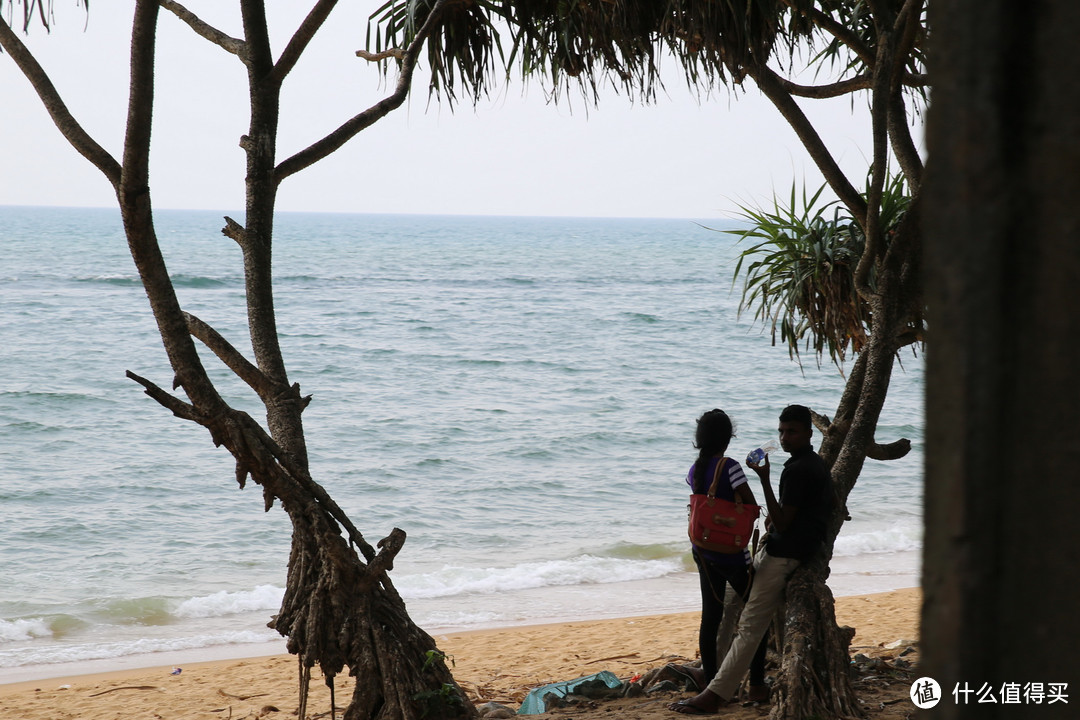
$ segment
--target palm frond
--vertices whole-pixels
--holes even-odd
[[[427,51],[433,74],[432,92],[453,94],[458,86],[479,97],[497,69],[508,73],[515,64],[525,78],[542,78],[554,95],[576,84],[595,98],[598,85],[608,82],[625,91],[651,98],[660,82],[657,57],[670,50],[684,66],[690,83],[725,81],[729,75],[740,81],[747,65],[767,61],[782,26],[783,11],[779,0],[603,0],[454,0],[446,5]],[[388,0],[369,18],[368,47],[374,39],[376,52],[403,44],[430,12],[435,0]],[[505,56],[498,41],[501,32],[514,39],[511,50]]]
[[[811,194],[804,186],[800,197],[794,184],[786,203],[774,198],[772,209],[739,208],[747,225],[744,229],[724,231],[752,244],[739,253],[732,282],[744,277],[738,312],[753,311],[753,319],[770,329],[774,345],[779,340],[788,347],[790,357],[801,364],[801,352],[813,351],[819,364],[826,352],[833,363],[841,368],[849,353],[859,353],[866,344],[874,326],[869,304],[858,294],[853,276],[866,244],[861,228],[838,201],[822,202],[823,185]],[[891,175],[883,194],[880,218],[888,236],[902,221],[910,202],[902,174]],[[874,289],[874,273],[869,280]]]
[[[28,32],[36,17],[42,27],[48,32],[54,22],[53,5],[53,0],[7,0],[7,22],[10,26],[12,18],[16,17],[16,6],[20,7],[22,18],[22,29],[24,33]],[[89,0],[75,0],[75,4],[89,10]],[[0,0],[0,17],[3,17],[3,7],[4,3]]]

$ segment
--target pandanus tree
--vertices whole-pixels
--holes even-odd
[[[433,73],[430,92],[453,101],[458,94],[479,99],[493,81],[513,71],[542,84],[555,101],[576,89],[596,101],[605,82],[643,100],[655,100],[661,86],[660,57],[678,58],[689,86],[708,91],[723,85],[738,93],[755,86],[783,116],[820,171],[836,203],[812,210],[778,206],[775,212],[749,211],[750,237],[759,243],[747,251],[745,306],[768,324],[776,323],[793,354],[802,343],[840,363],[850,353],[856,355],[832,419],[816,408],[815,423],[823,435],[818,450],[830,467],[838,500],[823,551],[799,569],[789,584],[782,666],[778,680],[773,718],[861,716],[849,678],[848,635],[836,626],[831,592],[825,584],[834,541],[846,517],[846,501],[867,459],[895,459],[910,451],[908,439],[878,444],[875,433],[899,351],[923,338],[923,306],[920,272],[922,237],[919,214],[923,162],[914,140],[911,116],[925,105],[929,84],[924,53],[927,34],[926,0],[673,0],[654,2],[533,0],[456,1],[437,22],[425,52]],[[808,101],[845,97],[869,106],[872,142],[866,183],[847,177],[803,108]],[[433,6],[424,0],[391,0],[373,17],[375,50],[401,45],[415,36]]]
[[[469,717],[476,713],[451,675],[432,638],[413,623],[387,574],[406,537],[398,528],[374,545],[368,541],[310,474],[302,414],[311,401],[289,377],[276,326],[271,268],[275,201],[279,186],[289,177],[324,158],[404,102],[423,43],[437,20],[442,3],[435,2],[407,45],[397,50],[400,72],[389,94],[341,122],[334,131],[283,159],[277,149],[282,87],[337,3],[333,0],[317,0],[281,49],[272,48],[265,5],[261,0],[239,0],[236,18],[243,31],[235,36],[210,24],[174,0],[135,0],[131,30],[129,99],[123,145],[115,155],[90,136],[65,105],[62,95],[9,22],[17,18],[25,31],[31,22],[50,23],[52,6],[44,0],[7,3],[7,18],[0,16],[1,72],[12,72],[12,63],[30,81],[63,137],[101,172],[115,192],[129,248],[146,291],[172,371],[169,390],[129,370],[128,376],[175,416],[205,426],[215,444],[226,447],[235,459],[235,480],[243,487],[249,479],[260,486],[267,511],[277,504],[289,515],[294,530],[283,605],[270,624],[287,638],[288,651],[297,655],[300,684],[299,718],[307,718],[306,698],[313,667],[319,667],[333,695],[334,678],[346,669],[357,679],[345,719]],[[243,256],[250,357],[235,342],[180,306],[156,235],[153,198],[149,182],[151,128],[154,111],[157,26],[162,7],[216,49],[236,57],[238,71],[247,77],[250,103],[249,128],[238,140],[246,156],[246,203],[243,221],[225,218],[223,234],[238,244]],[[265,408],[265,424],[228,404],[210,378],[196,340],[253,392]]]

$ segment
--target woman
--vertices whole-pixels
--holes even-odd
[[[699,634],[699,651],[702,663],[701,668],[683,667],[682,671],[694,681],[701,691],[716,674],[719,666],[717,654],[718,634],[723,618],[726,587],[729,583],[736,594],[745,599],[749,588],[751,557],[747,550],[731,554],[718,553],[694,546],[693,557],[698,568],[702,599],[702,610]],[[688,474],[687,481],[692,493],[707,494],[722,461],[715,497],[757,505],[741,465],[725,455],[731,439],[735,434],[732,421],[721,409],[712,409],[698,418],[694,446],[700,451]],[[764,662],[766,645],[764,638],[750,668],[751,697],[755,700],[768,696],[764,684]],[[721,645],[725,650],[730,644],[730,638],[725,638]]]

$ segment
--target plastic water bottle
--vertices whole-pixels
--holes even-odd
[[[760,465],[764,460],[766,455],[778,449],[778,447],[775,442],[770,440],[763,444],[759,447],[749,453],[746,459],[747,464],[753,464]]]

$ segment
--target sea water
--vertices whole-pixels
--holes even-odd
[[[844,384],[838,369],[806,357],[801,369],[738,304],[741,284],[732,282],[739,246],[722,221],[281,214],[277,220],[274,265],[278,327],[290,375],[313,400],[304,414],[313,474],[373,544],[397,526],[409,534],[392,576],[415,621],[432,631],[694,610],[700,601],[684,528],[695,417],[713,407],[725,408],[739,426],[729,454],[740,459],[773,433],[782,406],[797,401],[831,416]],[[258,487],[238,488],[228,452],[214,448],[205,430],[172,416],[123,375],[127,369],[169,388],[173,380],[115,210],[0,207],[0,682],[106,667],[279,651],[281,639],[265,626],[283,595],[292,526],[279,507],[265,513]],[[830,584],[838,595],[917,585],[922,518],[922,359],[907,353],[895,373],[877,434],[880,442],[909,437],[914,450],[900,461],[868,463],[848,502],[852,517],[837,540]],[[221,213],[166,211],[157,213],[158,232],[181,303],[244,350],[246,329],[240,249],[221,234]],[[262,417],[252,394],[204,350],[204,361],[230,404]]]

